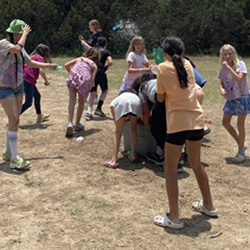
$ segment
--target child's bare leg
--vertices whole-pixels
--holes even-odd
[[[208,178],[205,170],[201,163],[200,156],[201,146],[202,140],[196,141],[192,141],[186,140],[188,155],[188,160],[194,172],[201,192],[203,200],[204,207],[211,211],[215,210],[215,208],[213,205],[210,190]]]
[[[231,124],[231,120],[232,116],[230,115],[225,114],[223,115],[222,124],[233,138],[234,138],[238,145],[239,145],[239,136],[236,131]]]
[[[71,123],[73,122],[74,111],[76,100],[76,95],[77,91],[74,87],[68,86],[69,96],[68,114],[68,122]]]
[[[82,96],[78,93],[78,106],[77,111],[76,124],[79,124],[81,119],[84,108],[84,100]]]
[[[237,124],[238,129],[239,133],[239,137],[238,135],[239,140],[238,144],[239,148],[239,150],[243,150],[244,146],[245,138],[245,123],[246,115],[238,115]]]
[[[111,111],[115,124],[116,128],[115,129],[115,133],[113,141],[113,149],[112,158],[109,162],[109,164],[114,165],[115,165],[117,160],[118,154],[120,143],[121,137],[123,132],[123,128],[125,123],[126,117],[122,117],[117,121],[115,121],[115,118],[114,109],[115,108],[111,107]]]
[[[131,158],[132,160],[136,159],[135,148],[136,150],[137,134],[137,122],[138,118],[137,116],[129,115],[130,123],[130,133],[131,149]]]
[[[168,196],[169,206],[169,219],[175,223],[180,223],[179,217],[178,198],[179,194],[178,190],[177,169],[182,149],[182,145],[176,145],[168,143],[165,143],[165,156],[164,167],[164,171],[166,182],[166,187]]]

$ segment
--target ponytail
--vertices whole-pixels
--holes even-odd
[[[184,44],[182,40],[178,37],[174,36],[172,36],[165,38],[165,40],[163,42],[162,47],[165,52],[172,57],[172,61],[177,72],[178,78],[180,83],[180,87],[184,89],[184,88],[188,87],[188,76],[184,66],[182,57],[181,56],[185,48],[184,49]]]
[[[184,66],[182,57],[180,55],[174,54],[173,58],[172,59],[172,60],[177,72],[180,84],[180,87],[184,89],[184,88],[188,87],[188,76]]]

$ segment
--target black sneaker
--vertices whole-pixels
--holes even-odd
[[[100,109],[96,109],[94,113],[94,114],[99,116],[102,117],[106,117],[105,113],[101,110]]]
[[[181,161],[181,159],[178,164],[177,173],[179,173],[183,172],[183,165]]]
[[[92,114],[87,113],[85,117],[85,121],[86,119],[88,121],[93,119],[93,118]]]
[[[157,165],[163,165],[164,163],[164,156],[158,156],[154,153],[150,153],[152,154],[147,154],[146,158],[150,161],[155,163]]]

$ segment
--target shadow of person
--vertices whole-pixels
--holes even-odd
[[[241,163],[238,163],[233,160],[233,157],[226,157],[225,159],[227,164],[230,165],[238,165],[244,167],[249,167],[250,165],[250,159],[247,157],[245,161]]]
[[[181,220],[184,222],[184,228],[179,230],[176,230],[168,228],[164,228],[165,232],[172,234],[179,235],[186,235],[186,236],[194,238],[199,236],[202,233],[210,231],[212,227],[208,220],[213,218],[203,214],[199,214],[197,215],[193,215],[192,218],[185,218]],[[212,219],[216,219],[218,218],[214,218]]]
[[[98,133],[103,130],[99,129],[96,129],[92,128],[92,129],[85,130],[85,129],[78,131],[74,131],[73,135],[69,137],[65,136],[65,138],[70,139],[68,140],[76,138],[80,136],[85,137],[89,136],[95,133]]]
[[[20,125],[19,128],[23,130],[30,130],[41,129],[39,130],[46,129],[48,127],[52,126],[52,124],[47,124],[37,123],[33,123],[35,124],[27,125]]]

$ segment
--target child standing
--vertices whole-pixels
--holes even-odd
[[[102,92],[99,98],[98,104],[94,114],[99,116],[102,117],[106,117],[105,113],[102,110],[102,106],[107,95],[108,91],[108,81],[106,72],[112,65],[113,64],[111,54],[106,48],[107,46],[107,41],[105,37],[99,37],[97,41],[97,48],[100,52],[101,54],[101,60],[96,63],[98,68],[95,80],[95,86],[91,89],[90,94],[88,105],[88,111],[85,117],[86,120],[90,120],[93,119],[92,113],[92,109],[94,102],[94,100],[97,94],[97,88],[99,84]],[[106,66],[106,62],[107,60],[107,64]]]
[[[132,39],[132,40],[126,54],[126,59],[128,66],[127,70],[123,78],[123,81],[121,86],[119,92],[126,89],[131,88],[133,82],[136,78],[141,76],[144,71],[150,70],[151,67],[149,65],[148,60],[145,54],[144,43],[143,37],[137,36]]]
[[[80,123],[84,107],[84,101],[87,97],[89,92],[94,85],[95,77],[97,71],[97,67],[95,63],[100,59],[100,53],[97,49],[93,48],[89,48],[83,55],[83,56],[70,61],[65,64],[65,69],[70,73],[67,80],[67,84],[69,93],[68,118],[68,124],[66,132],[66,137],[70,137],[73,136],[73,130],[78,131],[84,129],[84,125]],[[73,122],[74,110],[76,102],[76,96],[78,93],[78,104],[76,122],[73,128]],[[69,68],[74,65],[72,69]]]
[[[41,101],[41,96],[36,86],[37,80],[40,74],[42,78],[43,78],[45,82],[45,86],[51,85],[47,78],[43,68],[33,68],[25,64],[24,67],[24,84],[25,98],[25,102],[22,106],[21,114],[30,107],[32,106],[33,96],[34,100],[37,117],[37,122],[39,123],[47,120],[49,116],[49,114],[42,114],[41,110],[40,99]],[[51,63],[51,61],[49,47],[43,44],[39,44],[32,53],[31,55],[31,59],[35,61],[42,62]]]
[[[15,18],[10,24],[7,30],[9,39],[1,39],[0,44],[0,103],[4,110],[8,118],[8,129],[7,133],[6,146],[3,152],[3,159],[10,162],[10,169],[23,169],[29,166],[30,162],[24,159],[19,155],[17,146],[18,134],[19,120],[22,104],[24,87],[23,80],[23,65],[25,62],[28,66],[38,68],[44,68],[46,67],[55,70],[58,64],[53,64],[38,62],[31,59],[24,48],[27,36],[31,30],[30,26],[23,21]]]
[[[163,62],[164,62],[164,55],[163,50],[160,45],[160,43],[158,40],[155,44],[154,48],[153,49],[153,55],[155,59],[155,62],[157,65]]]
[[[247,71],[245,63],[243,61],[239,61],[235,48],[228,44],[226,44],[220,48],[220,62],[222,67],[219,72],[218,77],[220,80],[220,87],[221,93],[227,100],[225,105],[223,109],[224,112],[222,122],[223,125],[236,142],[238,146],[238,152],[233,159],[234,162],[240,163],[246,160],[244,149],[244,145],[246,148],[245,139],[245,121],[246,115],[250,113],[250,109],[249,88],[247,78]],[[231,119],[233,115],[237,117],[237,121],[238,133],[231,124]]]
[[[159,102],[165,101],[167,125],[167,131],[165,139],[165,154],[164,171],[170,211],[162,216],[160,215],[155,216],[154,221],[156,225],[173,229],[181,229],[184,225],[179,219],[178,196],[179,196],[177,174],[177,168],[183,145],[186,141],[188,153],[188,161],[194,172],[203,198],[202,201],[194,202],[192,206],[196,211],[204,213],[212,217],[217,216],[218,211],[214,206],[212,201],[208,179],[205,169],[202,165],[200,157],[202,140],[204,133],[204,129],[203,111],[196,97],[195,86],[195,80],[193,70],[191,64],[186,60],[181,57],[184,51],[184,43],[179,37],[172,36],[165,39],[162,46],[164,51],[164,55],[167,60],[158,66],[157,75],[157,98]]]

